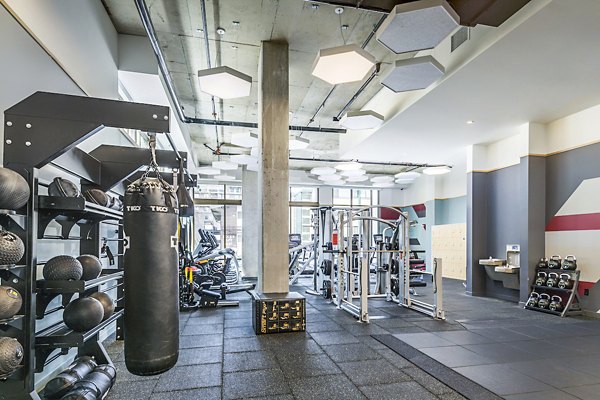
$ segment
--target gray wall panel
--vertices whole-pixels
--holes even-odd
[[[466,220],[467,224],[467,285],[466,292],[471,295],[478,296],[486,296],[486,275],[483,267],[479,265],[478,260],[482,258],[487,258],[487,235],[488,231],[487,224],[487,173],[472,172],[467,174],[467,196],[466,200],[467,210]]]

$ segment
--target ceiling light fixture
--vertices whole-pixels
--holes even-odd
[[[218,160],[220,161],[213,161],[212,164],[213,168],[216,168],[222,170],[236,170],[238,167],[238,165],[232,162],[228,161]]]
[[[336,173],[336,169],[331,167],[317,167],[310,170],[310,173],[314,175],[320,176],[329,175],[333,175]]]
[[[359,169],[355,170],[347,170],[343,171],[340,173],[341,175],[349,177],[362,176],[366,174],[366,171],[362,169]]]
[[[385,175],[379,175],[371,178],[371,182],[379,183],[388,182],[392,182],[394,181],[394,177],[393,176]]]
[[[346,179],[347,182],[363,182],[369,179],[368,176],[364,175],[360,175],[362,176],[351,176],[347,178]]]
[[[216,30],[217,34],[221,35],[221,36],[225,34],[226,32],[227,31],[223,28],[222,27],[218,27]]]
[[[347,45],[320,50],[312,68],[312,75],[333,85],[345,83],[355,82],[363,80],[375,65],[375,58],[369,53],[356,44]]]
[[[408,185],[414,182],[414,180],[412,179],[397,179],[396,178],[395,183],[403,185]]]
[[[228,99],[246,97],[250,95],[252,81],[251,77],[238,71],[226,66],[219,67],[202,70],[198,72],[199,83],[201,91],[222,99]]]
[[[470,125],[470,124],[474,124],[475,121],[471,120],[469,120],[465,122]]]
[[[397,54],[434,48],[454,30],[459,26],[460,18],[451,6],[444,0],[422,0],[396,5],[377,31],[376,36],[378,41]]]
[[[208,166],[203,166],[205,167],[201,167],[197,168],[197,172],[204,175],[217,175],[221,173],[221,172],[219,169]]]
[[[290,136],[289,143],[289,150],[301,150],[306,149],[309,145],[310,143],[308,139],[305,139],[300,137],[294,136]]]
[[[424,174],[429,175],[442,175],[450,172],[451,168],[447,166],[441,166],[437,167],[433,167],[425,168],[423,171]]]
[[[436,59],[431,56],[424,56],[408,59],[395,61],[393,67],[387,75],[381,80],[381,84],[385,86],[396,93],[401,92],[423,89],[428,87],[444,75],[445,69]]]
[[[233,155],[230,157],[230,161],[239,165],[246,165],[255,163],[259,162],[257,158],[250,155],[244,154],[240,154],[238,155]]]
[[[356,170],[361,169],[362,165],[361,164],[357,162],[352,161],[350,162],[346,162],[339,164],[335,166],[336,169],[341,171]]]
[[[361,111],[349,111],[340,119],[339,124],[343,127],[347,129],[353,130],[372,129],[376,128],[382,125],[384,121],[384,117],[381,115],[371,110],[365,110]]]
[[[336,181],[341,180],[341,176],[336,174],[332,174],[334,175],[324,175],[318,176],[318,179],[325,182],[330,181]]]
[[[413,180],[419,177],[420,177],[421,174],[418,172],[414,171],[411,171],[407,172],[401,172],[394,175],[395,178],[400,179],[409,179]]]
[[[245,132],[239,133],[233,133],[231,136],[231,143],[235,145],[247,148],[251,148],[257,146],[258,146],[259,142],[258,135],[253,133]]]
[[[224,181],[232,181],[236,179],[234,176],[224,174],[222,175],[218,175],[214,176],[214,179]]]
[[[380,188],[387,188],[395,186],[395,183],[391,182],[376,182],[372,184],[373,187]]]

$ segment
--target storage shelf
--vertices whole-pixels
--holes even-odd
[[[525,306],[526,309],[542,312],[546,313],[560,316],[562,313],[562,312],[550,310],[551,309],[545,309],[537,307]]]
[[[576,270],[568,270],[560,269],[542,268],[536,268],[536,271],[541,271],[551,273],[549,272],[560,273],[558,274],[565,273],[574,273],[578,271]]]
[[[49,355],[57,348],[64,349],[83,346],[85,342],[92,338],[99,332],[124,315],[123,309],[117,311],[110,317],[93,328],[85,332],[75,332],[69,329],[63,322],[44,330],[36,334],[35,342],[36,352],[36,371],[42,371],[45,363]]]
[[[556,287],[543,286],[537,285],[532,285],[532,288],[536,289],[545,290],[549,290],[566,293],[570,293],[574,290],[572,289],[564,289]]]
[[[17,314],[11,318],[4,319],[0,319],[0,325],[3,325],[11,323],[24,317],[24,315]]]
[[[123,212],[89,202],[85,201],[84,197],[65,197],[43,196],[39,196],[38,205],[38,211],[50,211],[66,217],[78,216],[83,219],[122,219],[123,215]]]

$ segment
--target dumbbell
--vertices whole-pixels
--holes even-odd
[[[539,286],[543,286],[546,284],[547,278],[548,273],[541,271],[540,270],[537,274],[537,277],[535,281],[535,285]]]
[[[550,300],[551,296],[550,295],[546,293],[541,293],[543,294],[540,294],[538,302],[537,307],[544,309],[546,309],[548,308],[550,304]]]
[[[560,269],[561,267],[562,261],[560,256],[558,255],[553,255],[548,261],[548,268],[553,269]]]
[[[527,306],[532,307],[537,307],[540,295],[537,292],[533,291],[530,295],[527,301]]]
[[[573,282],[571,278],[570,274],[564,273],[560,275],[560,280],[558,283],[558,287],[562,289],[571,289],[573,286]]]
[[[560,296],[554,295],[551,297],[551,301],[549,305],[549,309],[553,311],[559,312],[563,310],[562,298]]]
[[[565,258],[562,262],[562,269],[565,270],[576,270],[577,268],[577,262],[576,257],[572,255],[569,255],[565,257]]]
[[[548,274],[548,277],[546,281],[546,286],[551,287],[556,287],[558,283],[559,279],[559,274],[554,272],[552,272]]]

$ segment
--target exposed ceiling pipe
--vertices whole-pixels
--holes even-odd
[[[208,35],[205,0],[201,0],[201,8],[203,29],[204,35],[205,51],[208,69],[212,68],[211,67],[210,49]],[[212,114],[213,118],[216,122],[217,118],[215,99],[211,94]],[[218,127],[215,123],[215,130],[216,144],[218,149],[220,146],[220,142],[218,132]]]
[[[332,159],[316,158],[294,157],[289,157],[289,160],[308,162],[314,161],[314,162],[337,163],[351,162],[355,162],[366,165],[389,166],[416,167],[412,169],[420,168],[439,167],[445,166],[449,168],[453,167],[445,164],[427,164],[403,162],[398,163],[392,162],[378,162],[354,160],[346,160]]]
[[[339,121],[342,117],[343,114],[354,102],[378,74],[380,70],[380,63],[377,63],[375,68],[369,77],[346,104],[338,113],[337,115],[333,117],[333,121]]]
[[[330,6],[341,7],[350,7],[361,10],[369,11],[377,13],[389,14],[389,10],[382,8],[361,6],[363,5],[359,4],[363,2],[357,0],[356,5],[352,5],[344,2],[324,0],[306,0],[304,1],[316,4],[321,4]]]
[[[158,42],[157,38],[146,4],[144,0],[135,0],[136,6],[146,33],[150,41],[158,63],[160,73],[164,81],[167,88],[167,94],[175,106],[176,113],[181,122],[189,124],[211,125],[234,126],[255,128],[258,127],[258,123],[253,123],[237,121],[222,121],[187,117],[184,113],[183,109],[174,89],[174,85],[166,65],[164,56]],[[304,130],[327,133],[346,133],[346,129],[328,128],[311,128]],[[290,130],[302,130],[304,127],[296,126],[289,126]]]

